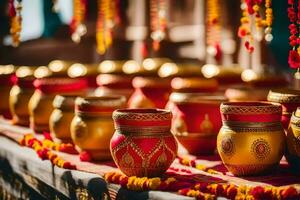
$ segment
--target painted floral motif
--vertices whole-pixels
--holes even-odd
[[[263,160],[267,158],[271,151],[270,147],[267,141],[261,138],[256,140],[255,140],[251,146],[251,151],[258,160]]]

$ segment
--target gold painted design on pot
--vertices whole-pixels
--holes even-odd
[[[300,103],[300,92],[299,90],[285,89],[279,89],[275,90],[270,90],[270,91],[268,95],[268,101],[280,103]]]

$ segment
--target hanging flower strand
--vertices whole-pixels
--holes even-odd
[[[106,52],[108,48],[112,45],[113,41],[113,30],[115,26],[115,25],[120,23],[119,9],[118,6],[120,5],[119,0],[98,0],[98,15],[96,29],[96,30],[97,52],[102,55]]]
[[[207,53],[215,57],[216,61],[220,61],[222,57],[222,53],[220,43],[221,38],[220,13],[220,4],[219,0],[208,0],[207,3],[207,28],[206,35]]]
[[[299,34],[300,14],[299,9],[300,5],[300,1],[295,2],[295,0],[288,0],[288,9],[287,9],[289,21],[290,21],[289,30],[290,32],[289,43],[291,47],[291,49],[289,52],[288,62],[291,68],[298,69],[300,68],[300,49],[299,45],[300,43]],[[298,9],[298,13],[297,11]]]
[[[20,35],[22,28],[22,18],[21,14],[22,8],[21,0],[17,0],[15,6],[15,1],[13,0],[9,0],[9,14],[11,26],[10,31],[11,36],[12,40],[12,45],[15,47],[19,46],[20,42]]]
[[[160,46],[160,42],[164,39],[166,35],[167,19],[167,5],[165,0],[151,0],[150,3],[150,21],[151,33],[151,37],[153,41],[152,46],[154,50],[155,51],[159,50]]]
[[[251,53],[254,51],[253,42],[254,38],[258,40],[259,42],[262,38],[262,37],[264,33],[264,38],[266,42],[271,42],[273,38],[273,35],[271,34],[272,30],[273,14],[272,5],[272,1],[270,0],[242,0],[241,3],[242,15],[241,20],[241,24],[238,31],[238,36],[241,38],[247,38],[245,44],[245,46],[249,53]],[[255,23],[255,33],[254,35],[254,30],[252,30],[252,23]],[[265,14],[265,18],[263,18],[261,13],[263,12],[264,9]]]
[[[78,43],[81,41],[81,37],[85,35],[87,31],[86,27],[84,23],[86,12],[87,4],[87,0],[73,0],[73,17],[72,21],[70,25],[71,33],[72,34],[71,37],[74,42]]]

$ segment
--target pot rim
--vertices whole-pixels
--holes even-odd
[[[250,114],[254,115],[263,114],[280,114],[280,116],[282,112],[282,108],[281,104],[277,103],[270,102],[264,101],[244,101],[240,102],[223,102],[220,107],[220,110],[222,114],[244,114],[242,115]]]
[[[268,97],[268,101],[270,101],[280,103],[300,103],[300,90],[298,90],[287,88],[282,88],[280,89],[271,89],[269,92]]]
[[[223,94],[224,93],[199,93],[201,92],[194,93],[190,93],[172,92],[169,98],[171,102],[178,103],[217,103],[219,104],[225,101],[229,101],[228,100]]]
[[[201,78],[197,77],[190,77],[192,78],[184,77],[176,77],[172,79],[171,83],[172,89],[176,90],[191,89],[189,88],[196,89],[217,89],[219,85],[218,84],[217,80],[212,78],[210,79]]]
[[[75,111],[77,112],[96,113],[107,112],[111,113],[114,109],[121,108],[126,104],[126,97],[122,95],[104,95],[102,96],[80,96],[75,99]]]
[[[113,119],[116,120],[122,119],[126,120],[143,121],[154,121],[171,120],[172,118],[172,114],[170,110],[154,108],[144,109],[143,108],[137,109],[132,109],[129,108],[125,109],[118,109],[113,112]]]

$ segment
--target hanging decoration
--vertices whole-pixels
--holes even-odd
[[[22,28],[22,18],[21,14],[22,8],[22,1],[20,0],[9,0],[9,13],[11,28],[10,27],[10,32],[12,40],[12,45],[15,47],[19,46],[20,42],[20,35]]]
[[[288,11],[288,17],[290,21],[289,30],[290,32],[289,43],[291,47],[291,49],[289,52],[288,62],[291,68],[298,69],[300,68],[300,41],[299,36],[300,14],[300,1],[290,0],[288,0],[288,8],[287,13]]]
[[[72,21],[70,25],[71,33],[72,34],[71,37],[74,42],[78,43],[81,41],[81,37],[85,35],[87,31],[86,27],[84,23],[86,13],[87,5],[87,0],[73,0],[73,17]]]
[[[97,52],[102,55],[103,55],[112,44],[113,40],[113,30],[115,26],[116,25],[120,23],[119,8],[120,4],[119,0],[98,0],[98,16],[96,28],[96,30]]]
[[[220,8],[220,4],[219,0],[208,0],[206,6],[207,4],[207,24],[206,29],[207,27],[206,36],[207,52],[208,54],[213,56],[217,60],[215,61],[220,61],[222,57],[222,52],[220,43],[221,39],[221,31]]]
[[[153,39],[152,46],[155,51],[159,50],[160,46],[160,42],[166,37],[167,17],[167,5],[166,0],[151,0],[150,3],[150,19],[151,35],[152,41]]]
[[[254,51],[253,42],[254,39],[261,41],[264,35],[265,42],[271,42],[273,38],[272,31],[273,14],[272,5],[272,0],[242,0],[241,3],[242,16],[240,20],[241,24],[238,31],[238,36],[241,38],[246,38],[245,46],[249,53],[251,53]],[[263,13],[265,13],[263,18]]]

